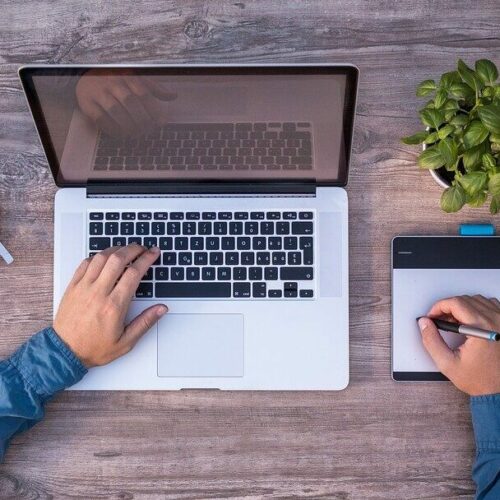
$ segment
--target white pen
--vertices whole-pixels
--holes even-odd
[[[14,260],[12,256],[1,242],[0,243],[0,255],[4,260],[7,264],[11,264],[13,261]]]

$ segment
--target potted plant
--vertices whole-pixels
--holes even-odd
[[[498,71],[494,63],[485,59],[476,61],[474,70],[459,59],[457,71],[445,72],[438,82],[428,79],[419,84],[416,93],[419,97],[432,97],[419,112],[420,119],[426,129],[401,140],[406,144],[423,144],[423,149],[418,158],[418,163],[421,168],[429,169],[439,184],[445,188],[441,197],[441,208],[446,212],[457,212],[466,204],[475,207],[482,206],[488,199],[491,213],[496,215],[500,210],[500,83],[497,83]]]

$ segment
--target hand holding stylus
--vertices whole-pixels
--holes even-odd
[[[479,395],[500,393],[500,342],[489,342],[481,338],[468,337],[464,343],[455,350],[450,349],[441,336],[435,324],[430,318],[443,320],[475,327],[490,331],[500,331],[500,301],[495,298],[490,299],[477,295],[473,297],[467,296],[453,297],[439,301],[433,305],[427,316],[420,318],[418,322],[422,335],[423,344],[441,372],[450,379],[456,387],[470,395]]]

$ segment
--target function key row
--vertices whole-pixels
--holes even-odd
[[[95,221],[106,220],[110,221],[117,220],[198,220],[249,220],[278,220],[282,219],[287,220],[309,220],[313,219],[313,212],[307,211],[294,212],[290,211],[281,212],[275,211],[266,212],[262,211],[248,212],[225,212],[90,212],[89,219]]]

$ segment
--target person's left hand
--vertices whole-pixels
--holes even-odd
[[[135,244],[124,247],[115,247],[109,248],[82,262],[76,271],[64,294],[53,324],[55,331],[87,368],[106,364],[130,351],[138,341],[169,309],[164,305],[158,304],[150,307],[125,326],[125,319],[130,303],[141,280],[149,268],[159,256],[160,250],[156,247],[149,249]]]

